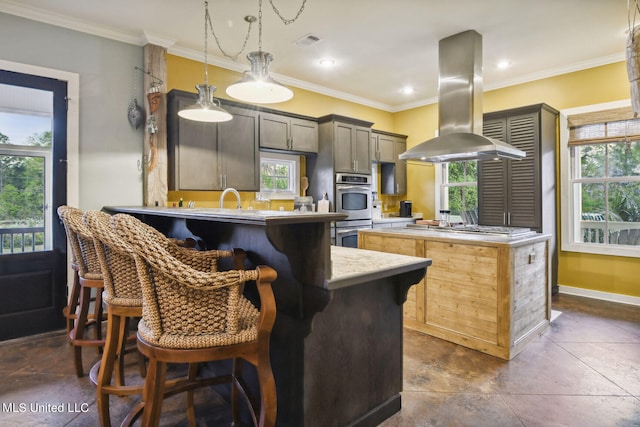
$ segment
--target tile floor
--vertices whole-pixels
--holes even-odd
[[[410,330],[405,330],[404,351],[404,390],[402,394],[402,410],[384,422],[380,427],[456,426],[577,426],[581,427],[640,426],[640,307],[612,303],[566,295],[554,297],[553,308],[562,312],[547,332],[532,343],[512,361],[508,362]],[[76,378],[70,357],[71,352],[62,333],[0,343],[0,426],[96,426],[95,387],[87,377]],[[229,426],[226,407],[212,391],[198,391],[196,403],[200,426]],[[167,426],[186,425],[183,409],[184,398],[177,396],[166,400],[162,424]],[[138,397],[112,397],[112,422],[116,426]],[[91,349],[84,352],[86,371],[99,356]]]

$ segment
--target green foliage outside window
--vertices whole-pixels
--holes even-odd
[[[465,162],[452,162],[447,165],[448,171],[448,184],[447,188],[448,194],[448,208],[451,212],[451,215],[455,215],[462,216],[462,213],[477,209],[478,202],[477,187],[475,184],[477,181],[477,161],[467,161]],[[463,184],[461,185],[450,185],[452,184]]]
[[[261,165],[261,190],[265,190],[275,192],[290,191],[291,174],[290,165],[267,161],[263,161]]]
[[[16,155],[0,155],[0,228],[31,227],[44,226],[45,182],[45,169],[44,158],[21,155],[16,151]],[[51,147],[51,132],[44,132],[29,137],[27,142],[32,146]],[[9,138],[0,132],[0,144],[10,144]]]
[[[640,177],[640,140],[631,142],[625,142],[579,146],[581,178],[594,180],[596,182],[581,183],[582,213],[589,215],[596,214],[610,221],[640,222],[640,182],[633,180],[626,181],[619,178],[628,177]]]

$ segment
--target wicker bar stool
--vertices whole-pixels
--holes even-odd
[[[150,359],[142,401],[143,415],[142,426],[155,426],[159,424],[163,397],[186,390],[190,426],[195,424],[193,405],[193,389],[212,384],[231,383],[231,406],[234,424],[239,421],[238,399],[241,394],[248,403],[255,426],[268,427],[275,425],[277,406],[275,383],[269,359],[269,340],[276,313],[275,301],[271,286],[277,275],[271,267],[261,266],[254,270],[235,270],[208,273],[196,270],[181,262],[161,247],[148,244],[151,238],[147,229],[140,221],[128,215],[118,214],[111,219],[116,233],[132,246],[143,295],[143,316],[138,326],[138,349]],[[197,378],[197,362],[233,359],[233,369],[230,375],[212,378]],[[259,416],[256,410],[256,402],[245,387],[241,375],[243,359],[256,366],[260,392]],[[167,363],[190,363],[188,379],[165,389]],[[244,282],[255,279],[260,299],[260,311],[242,295]]]
[[[122,396],[142,393],[143,387],[142,383],[134,385],[125,385],[124,357],[127,352],[127,343],[135,342],[135,335],[129,335],[130,320],[142,317],[142,299],[141,290],[130,246],[112,232],[110,224],[110,215],[97,211],[86,211],[83,216],[83,221],[94,237],[96,253],[101,266],[104,283],[103,299],[107,312],[107,326],[105,346],[101,360],[91,368],[90,377],[97,386],[97,405],[101,427],[110,426],[109,397],[113,393]],[[139,353],[141,364],[140,371],[141,377],[146,375],[144,360]],[[115,371],[115,378],[112,385],[112,378]]]
[[[103,279],[99,262],[96,254],[92,235],[82,221],[83,212],[79,209],[64,205],[57,208],[58,216],[63,222],[71,249],[72,257],[72,267],[74,271],[74,279],[68,305],[63,309],[63,313],[67,319],[68,338],[73,350],[76,373],[78,377],[84,376],[84,372],[82,360],[82,347],[95,347],[100,351],[105,343],[102,334],[102,321],[104,317],[102,302]],[[86,336],[87,330],[90,326],[94,326],[95,338],[91,339]]]
[[[142,394],[142,384],[125,386],[124,373],[124,358],[127,342],[135,341],[135,336],[128,333],[130,320],[140,318],[142,314],[142,293],[131,246],[114,233],[111,226],[111,215],[98,211],[86,211],[83,217],[84,222],[93,234],[97,255],[101,265],[104,281],[103,299],[108,313],[106,343],[101,361],[92,368],[91,377],[97,385],[97,404],[101,426],[110,426],[109,403],[109,394],[121,395]],[[184,248],[192,246],[192,242],[167,238],[156,230],[144,225],[152,238],[151,244],[161,246],[184,262],[204,271],[216,271],[218,258],[234,256],[233,251],[212,251],[200,252]],[[141,356],[141,376],[145,375],[144,362]],[[115,372],[114,384],[110,383]],[[243,256],[238,262],[242,264]]]

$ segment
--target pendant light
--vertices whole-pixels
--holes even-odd
[[[208,59],[207,54],[208,42],[208,29],[207,25],[209,18],[208,2],[205,1],[205,31],[204,54],[204,61],[205,65],[204,70],[204,83],[195,86],[198,92],[198,99],[196,103],[188,106],[178,112],[179,116],[189,120],[205,122],[223,122],[231,120],[233,116],[221,107],[219,100],[213,98],[216,87],[208,84]]]
[[[259,0],[259,13],[258,17],[259,33],[258,51],[251,52],[246,56],[251,65],[251,70],[245,71],[244,76],[241,80],[226,88],[226,92],[229,96],[242,101],[253,103],[276,103],[288,101],[293,97],[293,92],[288,88],[275,80],[269,76],[269,66],[274,56],[267,52],[262,51],[262,0]]]

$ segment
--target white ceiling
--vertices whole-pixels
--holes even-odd
[[[299,20],[285,26],[272,9],[271,1],[286,19],[294,17],[303,0],[263,0],[263,49],[275,55],[270,72],[283,83],[351,100],[389,111],[397,111],[433,102],[437,99],[438,71],[438,40],[472,28],[483,35],[483,67],[484,89],[488,90],[532,80],[623,60],[628,26],[627,0],[386,0],[307,0]],[[167,47],[170,53],[203,61],[204,41],[204,0],[0,0],[0,11],[139,45],[149,42]],[[247,28],[243,18],[247,15],[258,16],[258,0],[209,0],[209,8],[215,32],[226,52],[235,52],[241,47]],[[209,63],[240,71],[249,68],[245,54],[258,48],[258,26],[254,25],[246,50],[235,62],[223,56],[210,35],[209,40]],[[293,42],[310,33],[322,40],[309,47],[298,47]],[[317,61],[324,57],[332,57],[337,63],[331,70],[321,67]],[[507,59],[513,65],[507,70],[497,70],[497,62]],[[410,96],[400,92],[406,84],[417,90]],[[209,78],[215,84],[215,74]]]

